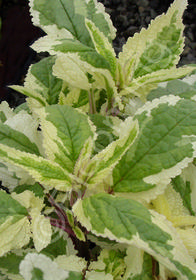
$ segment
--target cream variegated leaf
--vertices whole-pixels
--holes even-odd
[[[194,69],[194,67],[188,66],[184,67],[178,68],[173,68],[165,70],[166,69],[159,70],[155,72],[150,73],[132,80],[120,93],[120,95],[133,96],[138,96],[142,101],[146,101],[146,98],[150,91],[157,87],[159,83],[175,79],[178,79],[190,74]]]
[[[80,63],[80,62],[79,58],[75,59],[76,57],[74,56],[59,54],[54,65],[53,70],[54,75],[70,84],[72,86],[77,87],[81,89],[89,90],[91,86],[86,75],[87,70],[86,72],[85,70]]]
[[[88,54],[86,57],[85,53],[80,54],[67,52],[69,53],[61,53],[57,54],[56,62],[53,68],[53,74],[67,83],[71,85],[71,87],[75,87],[81,89],[89,91],[90,90],[94,91],[96,89],[105,89],[107,94],[109,98],[117,96],[117,90],[114,79],[110,71],[110,66],[108,62],[101,56],[97,58],[96,54],[92,53],[90,57]],[[89,81],[88,76],[89,74],[92,75],[91,81]]]
[[[51,242],[52,230],[50,222],[50,219],[48,219],[42,215],[41,215],[39,211],[35,210],[32,210],[30,213],[32,220],[31,224],[32,234],[34,245],[37,251],[38,252],[39,252],[44,248]]]
[[[100,254],[97,261],[91,262],[89,269],[90,271],[101,272],[105,272],[106,275],[112,275],[113,279],[120,279],[123,275],[123,279],[127,279],[125,278],[124,277],[124,273],[126,269],[125,258],[126,254],[126,250],[121,250],[123,251],[117,250],[113,250],[103,249]]]
[[[140,279],[151,280],[154,278],[153,274],[153,270],[152,257],[141,249],[134,246],[129,246],[126,253],[125,262],[127,266],[124,278],[130,280],[138,280]]]
[[[183,200],[183,204],[187,207],[192,215],[195,215],[196,211],[196,184],[195,180],[196,172],[196,168],[195,164],[189,164],[189,166],[183,170],[183,171],[180,178],[175,178],[172,182],[172,184],[176,191],[179,193]]]
[[[4,123],[7,119],[12,118],[15,114],[13,110],[13,109],[10,108],[8,103],[6,101],[2,101],[4,102],[1,102],[0,107],[0,122]]]
[[[62,80],[59,79],[54,76],[53,77],[52,70],[53,66],[55,63],[56,58],[53,56],[48,57],[43,59],[39,62],[30,66],[24,82],[24,88],[28,88],[35,91],[38,95],[40,94],[45,101],[46,105],[49,104],[47,105],[57,104],[58,102],[59,95],[63,85]]]
[[[64,93],[62,90],[59,96],[58,104],[63,105],[67,105],[71,106],[75,108],[79,108],[81,111],[85,112],[89,112],[89,92],[86,90],[81,89],[76,87],[72,87],[69,85],[68,93],[64,94]]]
[[[147,29],[143,28],[140,33],[136,33],[133,38],[129,38],[123,49],[119,56],[119,78],[122,90],[122,94],[132,94],[138,96],[143,100],[151,90],[157,87],[157,83],[168,80],[179,78],[191,73],[193,69],[189,68],[180,69],[176,68],[178,62],[184,46],[182,15],[187,5],[187,0],[175,0],[166,13],[153,20]]]
[[[84,174],[86,167],[89,163],[90,159],[92,155],[93,148],[94,142],[92,138],[93,137],[89,137],[84,144],[84,146],[81,151],[80,155],[75,165],[74,170],[74,175],[76,175],[78,177],[82,177]]]
[[[115,35],[115,29],[110,19],[108,14],[106,14],[104,6],[96,1],[92,0],[88,1],[82,0],[81,1],[75,0],[71,2],[67,0],[60,1],[60,0],[57,1],[54,8],[52,1],[42,1],[42,3],[36,0],[29,0],[30,10],[32,17],[33,24],[41,27],[48,35],[49,39],[47,43],[57,40],[65,38],[73,38],[79,41],[85,45],[91,46],[92,44],[89,34],[85,26],[85,18],[91,19],[98,28],[110,39],[114,39]],[[43,48],[39,51],[45,51]],[[47,7],[47,10],[44,8]]]
[[[29,114],[26,111],[22,110],[17,113],[10,110],[12,113],[8,115],[8,107],[7,110],[7,114],[5,111],[6,120],[2,123],[0,123],[0,143],[5,144],[10,147],[13,147],[22,151],[28,152],[30,153],[39,155],[44,153],[41,141],[42,141],[42,137],[41,132],[37,130],[38,126],[38,121]],[[19,184],[28,183],[32,184],[34,181],[30,175],[26,172],[20,168],[12,164],[7,164],[3,163],[5,164],[1,164],[0,169],[1,169],[0,178],[4,186],[7,186],[12,189]]]
[[[51,105],[53,106],[46,107],[37,111],[40,120],[43,137],[43,143],[47,157],[50,160],[55,162],[64,169],[73,174],[75,164],[86,141],[89,137],[96,138],[95,132],[95,128],[86,114],[82,113],[82,112],[67,105]]]
[[[100,31],[104,33],[104,35],[108,37],[109,39],[110,40],[115,38],[116,34],[116,30],[114,27],[109,15],[105,12],[105,8],[104,5],[96,0],[92,0],[88,1],[89,0],[85,0],[79,1],[81,0],[76,0],[75,3],[80,3],[79,5],[75,4],[76,13],[78,13],[84,16],[88,19],[92,21],[100,30]],[[81,7],[82,5],[82,9]]]
[[[182,16],[187,5],[187,0],[176,0],[170,7],[167,13],[157,17],[156,19],[152,21],[148,29],[143,28],[140,33],[136,33],[133,38],[129,38],[127,42],[123,48],[123,52],[119,55],[119,62],[125,70],[125,74],[131,75],[125,77],[129,79],[135,75],[135,71],[139,69],[139,64],[142,63],[142,55],[144,56],[145,52],[152,50],[152,57],[151,59],[150,55],[147,61],[150,65],[144,65],[144,67],[149,73],[153,71],[149,68],[151,64],[156,63],[160,70],[164,65],[166,68],[170,68],[169,66],[176,65],[179,59],[179,55],[183,49],[183,39],[182,35],[184,27],[182,23]],[[166,33],[168,33],[168,37],[167,40],[172,41],[172,37],[174,39],[171,51],[167,45],[167,41],[164,42],[165,37],[161,37]],[[166,59],[165,64],[158,66],[158,62],[159,64],[164,57]],[[158,49],[152,49],[156,47]],[[153,51],[157,52],[153,54]],[[175,37],[171,36],[175,35]],[[156,61],[152,58],[156,59]],[[159,40],[164,39],[161,41]]]
[[[36,273],[38,278],[35,279],[46,280],[52,280],[56,278],[57,279],[62,280],[69,279],[69,272],[62,269],[58,267],[58,265],[47,256],[43,255],[45,254],[30,253],[25,256],[25,257],[20,264],[20,273],[24,278],[26,280],[32,280],[32,277],[36,275]]]
[[[176,96],[166,96],[147,103],[136,112],[135,117],[139,121],[140,129],[140,133],[135,143],[122,158],[113,171],[113,190],[120,195],[128,196],[140,200],[145,200],[149,201],[153,198],[162,193],[171,180],[173,178],[180,174],[185,167],[191,162],[195,156],[195,136],[196,131],[195,120],[196,116],[195,107],[195,101],[180,98]]]
[[[25,87],[16,85],[15,86],[11,86],[9,87],[31,98],[35,100],[38,105],[36,106],[43,107],[48,105],[48,104],[43,96],[38,92],[37,91],[30,88]]]
[[[15,249],[19,249],[28,244],[30,240],[31,235],[30,228],[30,223],[27,217],[28,213],[25,207],[23,207],[20,203],[15,200],[8,194],[3,191],[0,191],[0,256],[2,256],[11,250]]]
[[[40,38],[31,45],[31,47],[34,51],[38,52],[42,52],[44,51],[50,53],[51,55],[55,55],[56,53],[56,51],[52,49],[56,46],[61,45],[61,41],[65,39],[66,37],[68,40],[72,40],[74,38],[72,34],[64,28],[59,29],[56,25],[50,25],[44,28],[42,27],[48,35],[45,36]]]
[[[74,272],[78,272],[80,273],[84,270],[85,270],[87,265],[87,261],[82,258],[79,257],[75,255],[69,255],[71,256],[65,255],[59,255],[58,257],[54,259],[55,263],[57,263],[59,267],[60,268],[61,268],[68,271],[70,270]]]
[[[112,275],[109,273],[105,274],[107,273],[104,272],[88,271],[86,277],[87,280],[95,280],[93,279],[102,280],[112,280],[114,279]]]
[[[25,217],[21,217],[21,219],[19,219],[15,220],[14,217],[9,217],[4,223],[0,225],[0,235],[1,239],[0,244],[0,256],[1,256],[13,249],[19,249],[28,244],[30,240],[31,235],[30,226],[29,220]]]
[[[137,247],[151,255],[159,262],[165,266],[170,270],[173,271],[176,276],[183,280],[191,280],[196,279],[196,265],[193,258],[189,254],[177,232],[170,222],[167,221],[165,217],[152,210],[149,210],[141,204],[133,200],[115,197],[107,194],[97,194],[79,201],[73,206],[73,211],[79,222],[89,231],[98,236],[101,236],[118,242]]]
[[[160,195],[154,200],[152,202],[153,207],[156,211],[165,216],[168,220],[172,222],[173,225],[177,230],[184,244],[188,250],[190,255],[194,258],[195,258],[195,244],[194,239],[196,235],[196,232],[194,227],[196,223],[196,217],[191,215],[188,208],[186,208],[186,203],[184,206],[183,204],[183,200],[182,193],[178,192],[178,189],[174,190],[177,182],[176,180],[175,184],[168,186],[164,194]],[[182,187],[182,184],[178,185]]]
[[[35,209],[39,212],[41,212],[42,208],[44,207],[44,203],[43,200],[36,196],[35,195],[32,191],[26,190],[21,193],[18,194],[14,192],[11,195],[11,197],[17,201],[23,206],[27,209],[29,210],[31,209]]]
[[[31,218],[31,228],[32,236],[35,248],[38,252],[39,252],[48,245],[51,241],[52,229],[51,230],[50,220],[41,215],[41,211],[44,206],[44,204],[43,199],[39,199],[41,198],[35,196],[33,192],[27,190],[19,194],[13,193],[11,194],[14,199],[16,200],[27,209]]]
[[[20,250],[14,250],[14,252],[10,252],[0,258],[0,273],[1,280],[5,280],[3,279],[10,280],[24,280],[22,276],[20,275],[19,274],[19,265],[20,263],[23,259],[25,255],[25,253],[23,250],[19,249]],[[4,278],[1,274],[1,272],[4,276]]]
[[[125,129],[127,133],[117,140],[112,142],[103,150],[98,153],[91,159],[89,161],[86,166],[86,167],[82,173],[81,171],[81,179],[91,188],[102,182],[104,179],[110,175],[113,169],[125,153],[134,142],[137,137],[138,133],[138,123],[132,120],[132,118],[127,118],[124,123],[124,129]]]
[[[86,29],[84,22],[84,16],[75,13],[75,1],[71,1],[63,0],[64,1],[57,0],[54,8],[53,1],[42,1],[42,3],[36,0],[30,0],[29,2],[30,6],[30,10],[32,17],[34,25],[41,27],[47,34],[52,34],[55,29],[63,30],[64,36],[69,38],[71,37],[76,39],[87,45],[91,44],[90,37]],[[58,40],[58,32],[56,37]],[[81,3],[77,1],[78,5]],[[62,38],[60,34],[60,39]]]
[[[28,153],[22,152],[20,151],[2,144],[0,144],[0,158],[4,161],[20,167],[24,170],[28,172],[34,179],[44,185],[46,189],[50,189],[55,188],[59,190],[65,191],[71,188],[72,184],[73,176],[63,169],[56,163],[41,157]]]
[[[116,72],[116,63],[117,65],[116,56],[114,50],[110,42],[109,42],[107,37],[101,32],[100,32],[99,28],[95,26],[95,24],[91,21],[86,19],[85,22],[90,34],[95,47],[96,51],[106,59],[109,63],[111,72],[114,78],[115,78]]]

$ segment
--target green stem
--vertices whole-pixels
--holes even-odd
[[[92,89],[90,89],[89,94],[89,102],[90,110],[90,114],[96,114],[96,108],[94,96],[94,91],[93,93]]]

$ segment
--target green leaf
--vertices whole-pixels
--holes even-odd
[[[98,153],[90,160],[85,169],[82,173],[82,177],[83,181],[92,187],[99,183],[109,175],[110,175],[113,169],[118,162],[122,157],[127,150],[134,142],[137,137],[138,133],[138,123],[133,121],[132,118],[127,118],[122,124],[122,133],[121,137],[117,140],[110,143],[105,149]]]
[[[183,204],[189,211],[191,215],[195,215],[195,213],[192,208],[191,201],[191,195],[190,182],[188,181],[184,182],[184,181],[180,175],[172,179],[171,183],[174,188],[175,191],[179,193],[182,199],[183,203]]]
[[[42,254],[32,253],[30,253],[25,256],[24,260],[20,263],[20,273],[24,278],[26,280],[30,280],[34,279],[31,277],[37,277],[41,275],[41,273],[43,277],[42,280],[50,280],[54,279],[63,280],[68,279],[69,274],[70,273],[58,267],[59,266],[48,257]],[[39,278],[33,278],[36,279],[41,279]]]
[[[59,234],[61,233],[59,231],[55,232],[54,232],[51,239],[51,243],[39,253],[46,255],[52,259],[53,259],[59,256],[60,255],[66,255],[67,251],[67,240],[63,234]]]
[[[98,68],[109,69],[110,71],[110,65],[106,58],[97,52],[94,49],[84,45],[77,41],[70,39],[62,39],[62,40],[57,43],[59,44],[53,44],[52,49],[55,53],[56,53],[60,52],[65,54],[67,53],[71,53],[76,54],[80,57],[81,61],[87,62],[88,63],[94,67]]]
[[[107,38],[95,25],[92,21],[86,19],[86,25],[88,29],[94,44],[95,48],[99,54],[103,56],[109,63],[110,67],[110,70],[113,76],[114,77],[115,77],[117,64],[116,57],[114,50],[112,46],[109,42]]]
[[[189,84],[185,81],[177,80],[173,80],[175,81],[169,81],[166,86],[167,87],[162,87],[160,86],[156,89],[152,90],[149,94],[147,98],[147,100],[151,101],[156,98],[160,98],[162,96],[167,95],[171,95],[169,94],[180,96],[181,98],[185,98],[190,99],[196,95],[196,88],[192,85]]]
[[[53,0],[44,0],[41,2],[38,0],[34,0],[30,2],[31,10],[31,14],[33,18],[33,23],[40,26],[46,33],[53,32],[52,28],[62,29],[67,31],[67,36],[72,37],[85,44],[86,45],[92,45],[91,40],[87,30],[84,23],[84,16],[76,12],[76,7],[78,11],[81,5],[80,1],[57,0],[54,6]],[[65,31],[64,32],[66,35]]]
[[[110,39],[114,39],[115,35],[115,30],[109,17],[105,12],[104,6],[96,1],[91,0],[87,2],[83,0],[80,1],[76,0],[72,1],[64,0],[58,0],[54,6],[52,0],[47,1],[45,0],[41,2],[37,0],[31,0],[30,3],[31,9],[30,9],[34,24],[39,26],[49,35],[44,38],[39,39],[37,44],[40,49],[40,42],[46,42],[42,45],[45,47],[47,41],[50,45],[50,41],[56,41],[60,39],[74,39],[80,42],[85,45],[89,46],[93,46],[90,36],[87,29],[85,25],[85,18],[87,18],[94,22],[97,27]],[[48,51],[42,48],[40,51]]]
[[[22,86],[14,85],[16,86],[10,86],[10,88],[19,92],[31,98],[35,101],[37,102],[37,103],[40,107],[47,106],[48,104],[41,94],[30,88],[29,88]]]
[[[12,274],[16,275],[19,274],[19,265],[20,263],[24,258],[25,253],[21,254],[20,250],[17,255],[17,251],[16,249],[14,253],[9,252],[4,256],[0,257],[0,270],[5,271],[6,271],[7,274]]]
[[[65,190],[69,189],[72,185],[72,181],[73,179],[71,175],[67,171],[62,169],[59,165],[51,161],[38,156],[23,152],[9,147],[5,145],[0,144],[0,157],[2,160],[20,167],[29,173],[34,179],[42,184],[46,187],[50,189],[55,188],[59,190]]]
[[[49,159],[57,163],[64,169],[72,173],[76,162],[84,145],[84,144],[89,137],[94,137],[94,129],[87,115],[69,106],[65,105],[53,105],[42,109],[38,111],[41,123],[41,128],[43,133],[44,139],[44,147],[47,155]]]
[[[119,56],[119,66],[121,78],[121,88],[126,88],[126,94],[131,93],[145,99],[145,97],[149,91],[156,87],[159,82],[179,78],[192,72],[194,69],[193,67],[187,68],[175,68],[178,62],[184,46],[183,30],[184,26],[182,22],[182,16],[187,4],[187,0],[177,0],[169,7],[167,14],[163,14],[152,21],[148,29],[142,29],[140,33],[136,33],[133,38],[129,38],[127,42],[123,48],[123,52]]]
[[[29,69],[26,77],[24,86],[33,90],[39,94],[45,99],[46,103],[50,105],[55,104],[59,103],[58,102],[59,95],[62,88],[62,80],[59,79],[52,75],[52,69],[55,63],[56,58],[52,56],[51,56],[41,60],[41,61],[32,65]]]
[[[43,274],[42,270],[41,270],[37,268],[33,268],[32,273],[31,271],[32,278],[31,276],[31,280],[44,280],[43,275]]]
[[[109,238],[118,242],[135,246],[145,251],[167,267],[169,269],[182,279],[190,279],[191,280],[196,279],[196,265],[193,258],[190,257],[186,249],[182,244],[175,229],[171,225],[163,216],[151,210],[149,210],[141,204],[134,200],[116,197],[102,193],[101,194],[97,194],[79,201],[74,205],[73,210],[74,213],[80,223],[95,235]]]
[[[14,114],[13,109],[10,108],[8,103],[5,101],[4,101],[0,103],[0,122],[4,123],[7,119],[14,117],[15,113]]]
[[[135,118],[138,119],[140,126],[140,133],[135,143],[123,157],[119,163],[115,168],[113,174],[113,185],[112,189],[117,193],[126,193],[131,192],[136,199],[144,199],[149,201],[152,197],[157,195],[157,191],[165,187],[170,181],[174,177],[180,174],[181,170],[189,164],[195,155],[195,150],[194,146],[196,131],[196,105],[195,101],[182,99],[172,96],[165,96],[160,99],[156,99],[152,102],[148,102],[137,111]],[[152,189],[157,186],[158,189]]]
[[[37,183],[33,184],[35,185],[26,185],[28,184],[18,185],[15,189],[14,187],[14,192],[18,194],[19,194],[25,191],[26,190],[32,191],[35,195],[36,196],[40,197],[41,199],[44,195],[44,191],[42,187]]]
[[[121,91],[121,95],[126,95],[130,96],[134,95],[139,97],[144,101],[146,101],[146,98],[149,92],[158,86],[159,83],[176,79],[182,78],[192,72],[194,68],[193,67],[185,66],[186,67],[177,68],[177,69],[173,67],[174,68],[168,69],[169,70],[164,69],[145,75],[132,80],[129,84],[125,89]]]
[[[129,280],[154,280],[155,278],[155,274],[153,277],[153,261],[155,262],[151,256],[140,249],[133,246],[129,246],[126,253],[127,255],[125,259],[125,262],[127,266],[127,269],[125,275],[125,280],[127,276]]]
[[[119,279],[123,276],[126,269],[126,266],[124,261],[126,254],[125,249],[124,251],[116,250],[111,250],[103,249],[100,254],[97,261],[91,263],[91,269],[96,271],[99,272],[103,271],[107,276],[107,274],[111,274],[112,275],[114,279]]]
[[[0,223],[1,225],[3,221],[4,222],[7,217],[18,216],[20,219],[20,216],[23,217],[28,215],[28,213],[25,207],[23,207],[20,203],[13,199],[10,195],[3,191],[0,191]]]
[[[8,194],[3,191],[0,191],[0,256],[2,256],[9,251],[13,249],[21,249],[24,245],[28,244],[30,237],[31,233],[30,232],[30,224],[27,218],[28,213],[25,207],[24,207],[19,203],[15,200]]]
[[[10,147],[13,147],[21,151],[27,152],[33,154],[39,155],[40,153],[38,148],[36,144],[31,141],[30,140],[26,135],[19,131],[13,128],[12,128],[8,125],[1,123],[0,124],[0,142],[1,144],[5,144]]]
[[[142,29],[140,33],[136,33],[134,37],[129,39],[123,49],[123,51],[120,55],[120,61],[123,65],[128,64],[127,67],[132,76],[135,78],[163,69],[168,69],[177,64],[179,56],[183,49],[183,31],[184,27],[182,23],[182,16],[185,9],[187,5],[187,1],[176,0],[170,7],[167,13],[163,14],[152,21],[148,29]]]
[[[83,275],[80,274],[82,273],[75,272],[71,272],[73,271],[69,272],[69,278],[68,276],[67,280],[82,280],[83,279]]]
[[[113,126],[113,122],[111,117],[106,117],[99,114],[93,114],[89,116],[96,128],[97,138],[95,142],[94,154],[95,154],[101,151],[113,141],[117,139],[118,138],[114,135]]]
[[[27,102],[25,102],[21,104],[14,109],[14,113],[17,113],[15,114],[19,113],[19,112],[24,110],[25,111],[29,114],[31,114],[30,110],[27,104]]]

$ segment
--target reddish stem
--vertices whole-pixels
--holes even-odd
[[[69,234],[69,236],[76,237],[75,233],[73,231],[70,227],[69,224],[65,223],[63,222],[65,221],[61,221],[61,220],[49,217],[46,217],[50,219],[50,224],[53,226],[61,229]]]

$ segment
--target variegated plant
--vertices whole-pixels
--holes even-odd
[[[29,0],[33,23],[45,30],[46,36],[36,41],[32,46],[34,50],[48,52],[49,56],[30,67],[23,86],[12,86],[27,96],[26,102],[13,111],[5,101],[0,104],[0,178],[4,187],[0,192],[0,279],[21,280],[149,280],[166,280],[174,278],[180,280],[196,280],[196,182],[196,76],[194,72],[195,66],[176,67],[184,45],[182,16],[187,4],[187,0],[175,0],[167,12],[153,20],[148,29],[143,29],[132,38],[129,38],[118,58],[113,50],[112,41],[115,37],[115,29],[103,6],[95,0]],[[178,79],[190,74],[186,79]]]

